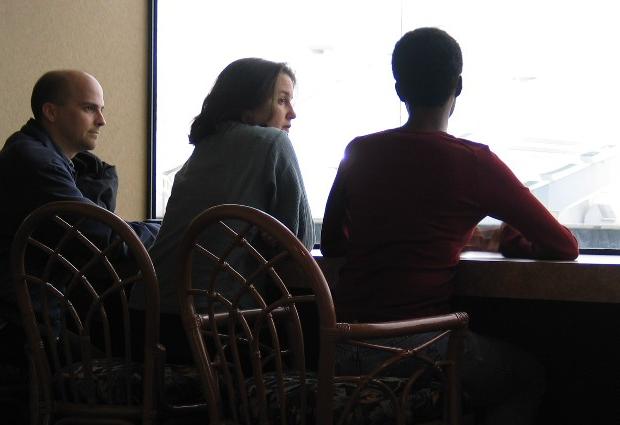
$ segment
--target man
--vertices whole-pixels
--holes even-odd
[[[543,259],[572,260],[578,256],[577,242],[569,230],[562,226],[514,175],[505,164],[484,145],[453,137],[447,133],[448,122],[462,88],[462,55],[458,43],[445,32],[435,28],[421,28],[404,35],[394,48],[392,63],[396,92],[409,111],[409,119],[403,127],[356,138],[347,147],[328,199],[322,229],[321,252],[327,256],[347,256],[333,295],[339,320],[354,321],[387,321],[449,312],[453,289],[453,278],[460,254],[481,219],[490,215],[509,224],[502,227],[498,248],[504,255]],[[539,364],[515,347],[470,333],[466,337],[462,379],[464,389],[475,402],[489,406],[486,423],[530,423],[542,395],[544,380]]]
[[[8,139],[0,153],[0,301],[14,303],[13,286],[9,268],[9,254],[13,236],[24,218],[37,207],[52,201],[69,200],[93,203],[114,210],[117,184],[116,174],[113,168],[86,151],[95,149],[101,129],[106,123],[103,113],[104,103],[102,87],[94,77],[84,72],[73,70],[60,70],[47,72],[34,85],[31,100],[31,106],[34,117]],[[152,244],[159,229],[159,225],[136,222],[129,222],[147,248]],[[93,229],[93,232],[101,232],[100,238],[106,238],[107,229]]]

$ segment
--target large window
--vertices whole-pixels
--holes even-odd
[[[155,216],[162,217],[175,173],[192,151],[187,139],[190,125],[220,70],[234,59],[251,56],[287,62],[297,74],[295,101],[297,116],[289,133],[299,159],[315,220],[321,221],[326,199],[345,146],[354,136],[401,125],[408,116],[395,94],[390,62],[393,46],[403,33],[420,26],[436,26],[446,30],[460,42],[464,57],[464,88],[448,130],[452,134],[489,145],[549,209],[575,232],[585,248],[620,248],[620,217],[618,112],[620,59],[616,49],[620,34],[613,1],[593,0],[588,2],[564,0],[477,1],[349,0],[231,0],[219,2],[158,0],[156,4],[156,108],[155,155],[153,190]]]

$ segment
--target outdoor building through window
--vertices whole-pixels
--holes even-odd
[[[403,125],[408,114],[396,95],[391,70],[391,55],[395,42],[407,31],[423,26],[435,26],[446,30],[459,42],[464,56],[463,89],[450,122],[448,133],[488,145],[553,213],[577,235],[583,248],[620,248],[620,138],[618,130],[620,57],[616,46],[620,33],[613,1],[520,0],[511,2],[447,0],[430,2],[414,0],[230,0],[221,2],[160,0],[156,2],[156,125],[154,141],[153,215],[162,218],[176,172],[192,151],[187,138],[191,123],[220,71],[230,62],[241,57],[258,57],[288,63],[297,75],[294,104],[297,115],[289,134],[297,153],[315,220],[320,224],[329,190],[345,147],[355,136]]]

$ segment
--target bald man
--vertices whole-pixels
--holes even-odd
[[[13,236],[24,218],[37,207],[52,201],[71,200],[98,204],[110,210],[114,209],[117,184],[117,178],[113,167],[106,164],[88,152],[95,148],[102,128],[106,123],[103,113],[104,105],[103,88],[92,75],[77,70],[57,70],[45,73],[35,84],[30,101],[34,119],[30,119],[20,130],[9,137],[0,153],[0,299],[12,304],[14,299],[8,259]],[[147,248],[151,245],[159,229],[158,225],[139,222],[129,222],[132,227],[140,237]],[[100,233],[94,237],[106,238],[107,229],[93,229]]]

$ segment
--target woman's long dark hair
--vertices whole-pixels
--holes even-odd
[[[208,136],[216,133],[219,124],[226,121],[235,121],[242,122],[242,117],[245,112],[254,110],[263,104],[274,95],[275,84],[279,74],[284,73],[290,77],[295,85],[295,76],[291,69],[284,63],[278,63],[258,58],[243,58],[230,63],[218,76],[212,89],[203,102],[200,114],[195,117],[190,129],[189,140],[191,144],[197,144]]]

